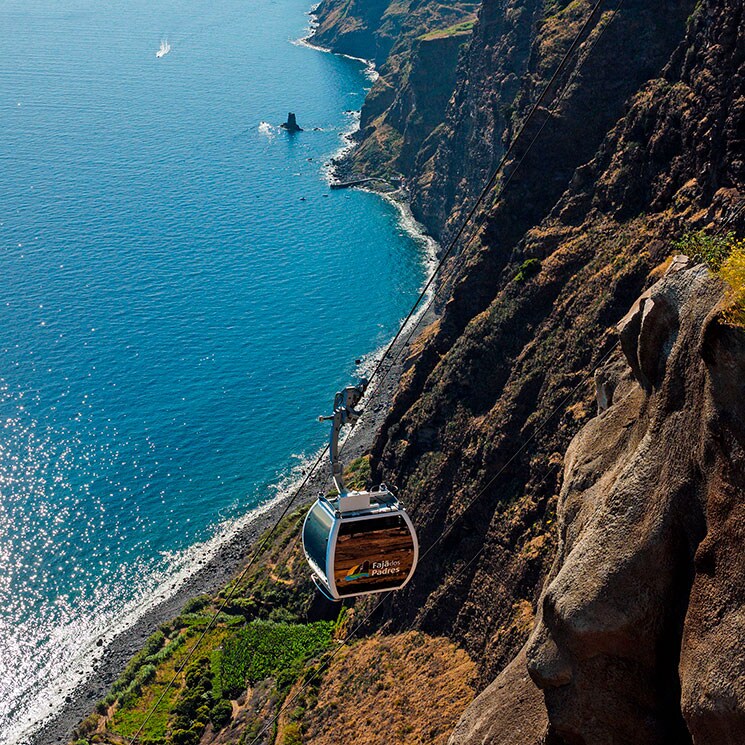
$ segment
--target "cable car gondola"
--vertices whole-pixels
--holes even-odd
[[[303,547],[315,584],[324,595],[332,600],[399,589],[409,581],[416,567],[418,556],[418,541],[411,520],[392,492],[384,485],[365,491],[348,491],[344,485],[342,465],[339,456],[339,435],[343,425],[356,421],[360,413],[354,409],[364,393],[367,382],[363,381],[357,386],[349,386],[335,395],[333,415],[319,419],[332,421],[330,453],[333,477],[338,493],[336,497],[319,496],[307,514],[303,527]]]

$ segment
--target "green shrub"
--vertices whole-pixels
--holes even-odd
[[[204,728],[210,720],[210,714],[212,702],[211,697],[204,697],[204,702],[197,708],[192,726],[192,728]],[[211,704],[208,707],[207,703]]]
[[[297,620],[294,614],[285,608],[281,607],[273,608],[269,615],[268,620],[275,623],[292,623]]]
[[[182,610],[182,614],[190,614],[199,612],[207,605],[210,603],[211,599],[209,595],[204,594],[193,598],[187,601]]]
[[[702,261],[729,286],[726,293],[727,307],[723,314],[726,321],[734,325],[745,326],[745,240],[736,238],[732,231],[720,236],[707,234],[704,230],[687,233],[673,245],[676,249],[696,261]]]
[[[157,631],[148,638],[143,647],[130,661],[121,675],[111,688],[111,694],[117,695],[128,690],[137,677],[142,666],[148,663],[157,662],[157,656],[164,651],[163,646],[165,642],[165,636],[162,631]]]
[[[230,614],[241,615],[248,620],[255,618],[259,610],[259,604],[252,598],[237,597],[232,599],[226,603],[223,609],[225,613]]]
[[[730,232],[720,236],[711,235],[703,230],[684,233],[683,237],[673,243],[674,248],[679,252],[696,261],[703,262],[713,271],[718,272],[731,250],[734,239],[734,234]]]
[[[184,678],[184,684],[175,703],[171,709],[171,718],[169,724],[172,733],[171,738],[171,745],[183,745],[183,741],[189,743],[194,736],[199,740],[210,718],[211,709],[214,704],[212,689],[212,680],[211,661],[208,656],[202,656],[187,668]]]
[[[185,677],[185,684],[187,688],[196,688],[200,687],[205,690],[211,690],[212,686],[212,680],[213,674],[210,668],[210,661],[208,657],[201,657],[196,663],[187,670]]]
[[[119,705],[124,708],[132,706],[142,693],[143,686],[155,679],[157,672],[156,667],[152,664],[148,663],[139,668],[127,688],[120,692],[118,696]]]
[[[229,723],[232,717],[232,705],[230,701],[226,699],[220,699],[215,703],[210,712],[210,720],[215,730],[219,730]]]
[[[305,659],[296,659],[286,666],[279,670],[276,674],[276,688],[281,693],[285,693],[295,682],[301,675],[305,667]]]
[[[156,667],[152,664],[145,664],[137,673],[136,680],[142,684],[145,684],[151,681],[156,677],[157,671]]]
[[[198,745],[201,735],[192,729],[176,729],[171,734],[170,739],[171,745]]]
[[[141,686],[137,681],[133,681],[127,689],[120,694],[118,701],[121,708],[132,708],[141,694],[142,691]]]
[[[523,282],[539,273],[541,268],[541,261],[536,258],[530,258],[523,262],[514,278],[515,282],[519,283]]]
[[[285,728],[282,741],[282,745],[302,745],[302,739],[300,725],[296,722],[290,722]]]
[[[184,716],[189,721],[193,720],[196,716],[197,710],[204,703],[205,699],[204,695],[205,691],[201,688],[197,689],[187,689],[180,697],[172,709],[175,714]]]
[[[147,656],[144,661],[146,663],[157,665],[168,660],[176,650],[180,648],[185,642],[185,634],[180,634],[171,640],[161,649],[155,653]]]
[[[165,636],[162,631],[156,631],[148,638],[142,650],[141,654],[145,657],[155,653],[162,648],[165,642]]]

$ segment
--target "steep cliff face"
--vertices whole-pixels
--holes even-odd
[[[745,377],[745,333],[711,319],[701,341],[701,353],[707,372],[707,441],[703,462],[707,475],[704,487],[707,532],[695,555],[695,573],[684,625],[679,669],[682,689],[682,713],[696,745],[710,742],[733,744],[745,740],[745,662],[742,637],[745,626],[745,563],[740,559],[745,533],[745,502],[742,497],[745,483],[745,410],[743,393]]]
[[[528,670],[544,693],[551,724],[568,743],[607,742],[684,743],[690,740],[681,712],[678,665],[684,619],[694,575],[694,554],[706,532],[705,505],[707,492],[718,487],[709,483],[710,458],[736,464],[739,452],[715,452],[716,412],[725,402],[713,398],[700,346],[709,332],[708,316],[721,298],[721,287],[701,265],[682,271],[674,271],[642,297],[621,324],[621,339],[627,364],[603,367],[607,408],[581,430],[568,449],[561,497],[557,557],[541,598],[538,622],[527,649]]]
[[[562,73],[555,79],[547,101],[561,97],[549,110],[542,107],[505,170],[507,175],[524,156],[519,177],[511,185],[492,218],[496,221],[506,247],[528,228],[540,221],[561,195],[576,167],[592,158],[609,129],[622,113],[625,102],[645,81],[657,76],[680,39],[694,3],[679,0],[651,3],[646,0],[627,0],[614,20],[614,3],[602,3],[594,15],[590,15],[595,2],[547,3],[542,0],[485,0],[460,74],[454,100],[435,143],[421,153],[412,176],[414,212],[440,234],[461,217],[501,158],[586,20],[591,19],[579,47]],[[541,128],[540,141],[525,157],[526,146]]]
[[[547,731],[567,745],[594,743],[736,743],[745,740],[745,703],[741,672],[745,663],[742,640],[742,562],[733,558],[742,536],[739,505],[745,470],[745,420],[742,401],[745,359],[745,330],[723,324],[719,312],[723,285],[702,265],[679,256],[668,269],[666,276],[641,296],[619,325],[621,348],[595,375],[599,413],[580,430],[567,449],[558,513],[558,544],[556,558],[540,599],[537,623],[526,648],[468,710],[455,730],[452,743],[512,742],[539,743]],[[522,711],[504,705],[516,697],[524,702]],[[545,706],[527,677],[527,673],[544,692]],[[533,726],[531,737],[513,739]]]
[[[345,0],[324,0],[315,11],[318,24],[313,38],[314,42],[338,52],[371,59],[376,63],[379,74],[362,108],[358,148],[347,157],[344,168],[357,174],[388,176],[409,173],[427,136],[442,123],[455,83],[455,72],[461,49],[470,37],[478,2],[474,0],[457,0],[445,4],[432,0],[385,0],[381,2],[361,2]]]
[[[620,68],[627,65],[641,73],[628,58],[643,16],[666,42],[670,62],[665,65],[661,46],[655,56],[661,76],[643,84],[589,161],[566,176],[572,160],[567,155],[551,173],[566,175],[565,190],[552,206],[545,190],[535,204],[518,211],[509,194],[489,211],[489,223],[465,255],[440,319],[415,346],[389,418],[374,450],[379,476],[397,484],[411,504],[425,549],[451,525],[455,526],[418,571],[414,582],[387,607],[382,621],[392,630],[409,624],[459,640],[481,664],[482,684],[492,680],[520,648],[531,627],[531,611],[557,545],[553,526],[559,478],[557,464],[570,440],[592,411],[591,373],[615,342],[611,329],[646,284],[651,270],[671,255],[673,239],[693,227],[715,226],[739,204],[743,181],[742,130],[743,68],[742,4],[724,0],[702,3],[684,33],[681,8],[649,18],[658,7],[651,3],[624,6],[593,51],[609,68],[593,68],[620,97],[628,88]],[[549,131],[547,157],[574,152],[570,121],[596,113],[588,100]],[[518,195],[547,173],[537,162],[524,172]],[[589,84],[590,67],[585,69],[583,85]],[[536,225],[532,216],[548,212]],[[609,70],[620,79],[610,84]],[[730,227],[742,227],[741,216]]]
[[[602,31],[613,15],[613,7],[602,7],[590,17],[594,4],[586,0],[571,3],[540,0],[486,0],[482,3],[457,2],[447,6],[431,2],[360,4],[327,0],[316,9],[320,23],[315,39],[337,51],[372,57],[381,72],[363,107],[358,147],[344,165],[358,173],[405,176],[410,191],[414,213],[436,237],[444,237],[472,203],[587,18],[591,21],[571,62],[554,82],[554,91],[566,89],[562,99],[550,112],[542,108],[524,139],[526,143],[543,127],[541,152],[529,155],[521,167],[522,176],[504,200],[506,209],[499,222],[505,245],[514,242],[527,228],[539,221],[561,194],[575,168],[590,159],[610,127],[621,114],[624,102],[641,84],[657,74],[682,36],[685,21],[693,8],[693,0],[667,0],[661,3],[626,0],[622,22],[614,22],[607,32]],[[525,153],[518,149],[507,172]],[[595,46],[601,33],[607,37]]]

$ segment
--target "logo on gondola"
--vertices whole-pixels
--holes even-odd
[[[369,569],[369,561],[366,561],[361,564],[353,567],[349,574],[343,579],[348,582],[353,581],[364,578],[368,578],[370,576]]]

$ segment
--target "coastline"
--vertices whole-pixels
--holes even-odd
[[[177,615],[188,600],[201,594],[216,592],[240,571],[257,539],[268,529],[295,493],[295,487],[289,487],[286,494],[278,498],[266,509],[248,516],[247,524],[221,546],[211,560],[183,583],[173,595],[165,599],[143,614],[132,626],[118,634],[106,648],[92,675],[67,696],[66,703],[26,741],[30,745],[45,745],[68,742],[74,727],[92,711],[97,701],[103,697],[135,653],[140,650],[147,638],[161,625]],[[399,359],[382,380],[371,390],[362,416],[344,445],[344,456],[347,462],[368,451],[386,415],[404,360]],[[297,506],[308,504],[321,491],[326,491],[330,486],[330,470],[324,462],[295,500]]]
[[[266,531],[292,498],[296,506],[308,504],[318,492],[325,491],[330,487],[330,471],[324,463],[302,491],[294,496],[302,473],[282,490],[281,494],[245,516],[232,534],[213,550],[209,558],[194,560],[200,567],[183,580],[174,593],[156,602],[126,628],[114,634],[90,665],[91,673],[67,694],[63,705],[24,739],[15,742],[25,745],[44,745],[68,742],[75,726],[89,714],[119,676],[128,662],[155,630],[178,614],[187,601],[198,595],[216,592],[240,571],[257,539]],[[349,461],[368,451],[387,414],[406,359],[403,348],[409,344],[403,334],[392,350],[393,363],[388,365],[368,392],[362,417],[343,445],[345,460]],[[402,227],[424,248],[425,280],[438,248],[437,242],[426,234],[410,213],[407,200],[401,191],[389,192],[365,188],[395,205]],[[338,177],[336,168],[343,167],[343,157],[355,147],[354,135],[359,129],[359,112],[351,112],[353,119],[350,129],[341,133],[344,142],[321,171],[326,180]],[[371,369],[391,342],[386,342],[383,346],[364,355],[360,367],[361,372]],[[311,26],[309,36],[296,41],[317,51],[335,53],[311,42],[313,32]],[[364,64],[369,78],[374,82],[375,70],[372,61],[340,55]],[[411,327],[422,322],[422,314],[427,305],[423,302],[411,322]],[[221,530],[210,541],[219,541]]]

